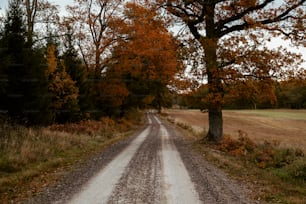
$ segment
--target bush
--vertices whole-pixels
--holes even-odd
[[[285,170],[292,179],[301,181],[305,183],[306,181],[306,160],[303,158],[295,161],[290,165],[288,165],[285,169]]]
[[[301,157],[305,157],[302,151],[303,150],[297,149],[280,148],[270,143],[265,141],[264,144],[258,146],[254,156],[255,160],[257,166],[261,168],[266,168],[270,167],[275,168],[281,168],[285,166],[289,165]]]
[[[226,152],[233,156],[245,156],[250,154],[253,153],[256,148],[256,144],[249,138],[247,136],[244,132],[239,130],[239,136],[238,140],[235,140],[230,137],[231,136],[225,135],[223,138],[221,142],[217,145],[217,149],[221,151]]]
[[[253,163],[260,168],[281,168],[286,167],[291,164],[300,159],[305,157],[303,151],[299,149],[289,149],[278,147],[279,143],[275,141],[275,142],[271,143],[266,141],[262,144],[256,144],[248,137],[246,133],[239,131],[239,138],[236,140],[227,135],[225,135],[220,143],[214,146],[217,149],[221,151],[229,154],[236,157],[241,157]],[[294,169],[292,174],[301,175],[302,179],[305,172],[304,166],[306,162],[302,165],[299,165],[295,168],[291,167]]]

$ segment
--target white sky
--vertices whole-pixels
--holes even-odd
[[[61,6],[60,7],[61,11],[65,11],[65,6],[68,5],[72,5],[74,1],[75,0],[49,0],[49,2],[53,4]],[[7,8],[9,0],[0,0],[0,4],[1,12],[4,12]]]
[[[268,44],[272,47],[270,48],[276,48],[281,45],[291,48],[288,50],[300,53],[302,53],[303,57],[303,58],[305,61],[304,66],[306,70],[306,48],[304,47],[297,48],[295,47],[289,47],[290,42],[285,42],[279,39],[275,39],[270,43]],[[50,3],[57,5],[60,7],[61,12],[65,13],[65,6],[68,5],[72,5],[74,1],[75,0],[49,0]],[[0,0],[0,6],[1,10],[0,11],[0,15],[2,12],[2,16],[4,14],[8,4],[9,0]]]

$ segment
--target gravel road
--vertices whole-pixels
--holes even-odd
[[[73,204],[87,204],[122,203],[127,204],[131,203],[178,204],[189,204],[203,203],[207,204],[224,203],[254,203],[247,198],[247,189],[235,182],[227,178],[223,172],[205,161],[202,157],[192,150],[190,144],[184,140],[180,132],[170,125],[161,121],[155,114],[147,113],[147,125],[132,137],[110,147],[103,152],[90,159],[87,163],[77,167],[74,172],[70,172],[58,185],[48,189],[41,195],[26,202],[30,204],[35,203],[53,203],[60,204],[64,203]]]

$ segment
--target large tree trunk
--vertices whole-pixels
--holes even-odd
[[[206,64],[208,79],[208,85],[209,93],[208,98],[209,126],[208,134],[207,136],[210,141],[218,142],[222,139],[223,135],[223,125],[222,112],[222,108],[223,94],[224,96],[222,82],[220,74],[221,74],[217,64],[217,58],[216,54],[217,46],[217,39],[205,39],[205,50]]]
[[[222,110],[223,92],[222,83],[220,77],[215,75],[219,75],[218,70],[216,67],[210,67],[207,69],[208,75],[209,99],[209,105],[208,109],[209,113],[209,128],[207,138],[211,141],[218,142],[222,139],[223,135],[223,127]]]
[[[221,108],[220,110],[209,109],[209,129],[207,137],[209,141],[219,142],[222,138],[223,134],[223,123],[222,116],[222,112]]]
[[[218,65],[217,60],[218,38],[219,40],[218,32],[217,34],[215,28],[214,15],[215,6],[216,5],[212,4],[207,7],[205,18],[206,30],[206,36],[201,38],[200,37],[200,42],[204,50],[205,56],[206,68],[208,79],[208,83],[209,93],[208,98],[209,104],[208,108],[209,114],[209,128],[207,137],[209,141],[218,142],[222,139],[223,135],[222,105],[223,97],[222,73]]]

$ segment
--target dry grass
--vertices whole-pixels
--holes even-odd
[[[115,121],[109,118],[103,118],[99,121],[83,121],[77,124],[53,125],[46,128],[26,128],[22,126],[13,125],[5,121],[1,121],[0,126],[0,203],[8,203],[11,201],[17,202],[27,197],[31,197],[40,191],[43,187],[54,184],[64,172],[69,170],[73,163],[80,162],[88,156],[98,151],[102,151],[102,149],[111,144],[125,138],[131,134],[131,130],[141,122],[137,117],[141,117],[141,113],[133,113],[135,118],[139,121],[127,121],[125,118],[119,121]]]
[[[273,143],[278,141],[280,147],[299,148],[306,152],[306,110],[255,110],[251,111],[237,110],[223,110],[224,129],[224,133],[230,135],[237,140],[239,136],[239,131],[245,132],[254,142],[259,143],[266,141]],[[164,111],[177,122],[186,124],[192,127],[195,131],[200,132],[204,130],[208,130],[208,113],[202,113],[198,110],[181,110],[169,109]]]
[[[306,168],[305,146],[306,126],[305,128],[306,116],[306,111],[278,110],[250,111],[224,111],[225,133],[234,133],[234,136],[226,134],[220,144],[203,143],[203,138],[206,133],[207,127],[207,114],[198,111],[182,110],[167,110],[166,114],[170,122],[176,123],[186,131],[186,134],[193,133],[194,137],[194,148],[211,161],[237,179],[248,183],[252,192],[252,197],[260,202],[275,203],[306,203]]]

